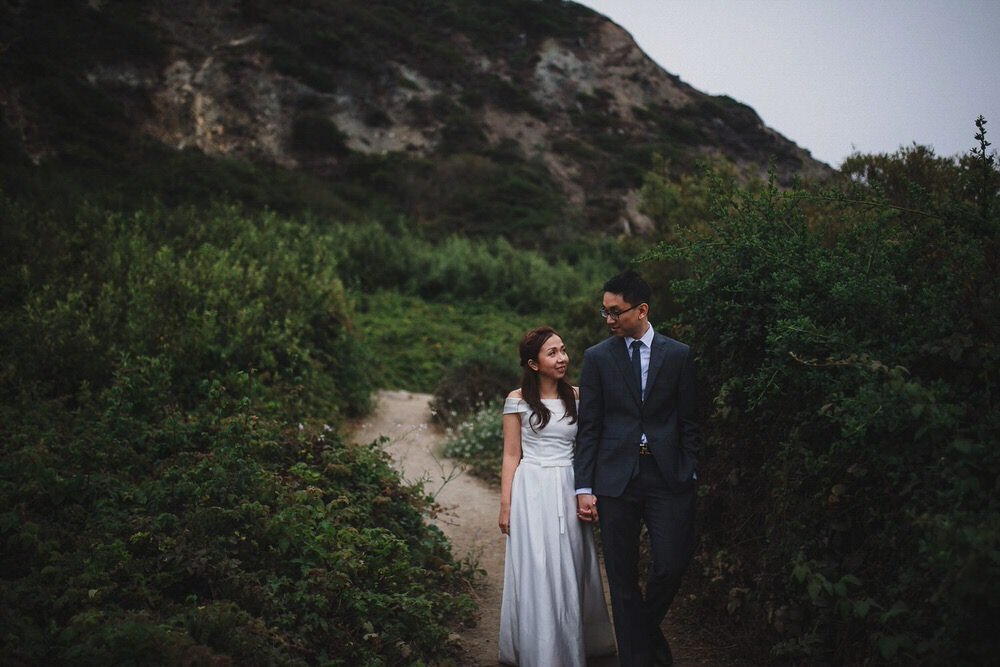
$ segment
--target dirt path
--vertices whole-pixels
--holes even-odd
[[[499,490],[463,471],[459,464],[439,454],[443,436],[431,426],[430,395],[398,391],[380,391],[377,396],[377,407],[373,414],[355,428],[353,440],[367,443],[385,435],[391,440],[385,446],[405,481],[425,481],[425,489],[434,496],[445,511],[434,520],[452,543],[456,559],[467,557],[486,573],[485,582],[474,592],[480,613],[477,625],[461,634],[465,658],[462,665],[497,667],[499,617],[504,559],[504,539],[498,529]],[[671,627],[668,622],[666,630],[675,654],[676,667],[703,665],[729,666],[739,664],[724,656],[712,646],[696,639],[697,628]],[[612,667],[618,663],[613,658],[589,662],[588,667]]]
[[[469,665],[497,665],[500,602],[503,573],[504,539],[496,525],[500,492],[481,480],[463,472],[457,463],[438,454],[444,437],[430,425],[430,395],[396,391],[380,391],[377,396],[377,410],[356,430],[354,439],[365,443],[384,435],[391,440],[385,446],[405,481],[424,481],[426,490],[433,495],[444,510],[435,521],[452,543],[455,556],[459,559],[467,557],[486,573],[485,581],[475,592],[477,605],[480,611],[478,624],[462,634],[462,643]]]

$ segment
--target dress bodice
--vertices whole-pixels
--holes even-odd
[[[572,465],[577,426],[576,422],[571,423],[561,399],[541,399],[551,412],[550,420],[546,426],[535,431],[530,424],[531,408],[523,399],[510,397],[505,400],[503,414],[521,414],[521,447],[523,459],[543,465]]]

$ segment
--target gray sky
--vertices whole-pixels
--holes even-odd
[[[575,0],[611,18],[629,32],[644,51],[664,69],[705,93],[729,96],[754,108],[766,124],[812,152],[813,156],[837,168],[851,152],[891,152],[914,143],[932,146],[941,157],[964,153],[975,145],[975,117],[985,115],[992,150],[1000,149],[1000,0]]]

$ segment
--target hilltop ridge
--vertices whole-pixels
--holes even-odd
[[[514,169],[521,175],[501,197],[524,206],[513,217],[530,218],[530,209],[550,211],[550,217],[577,218],[582,228],[607,233],[644,233],[653,223],[638,211],[638,189],[655,153],[667,158],[676,174],[690,173],[705,158],[723,159],[747,175],[762,176],[771,165],[782,184],[797,176],[821,179],[833,170],[767,126],[751,108],[729,98],[705,95],[653,63],[620,25],[573,2],[522,0],[457,5],[444,1],[379,0],[363,4],[343,1],[274,3],[254,1],[147,0],[125,8],[101,1],[74,3],[72,11],[61,12],[48,2],[13,4],[2,24],[7,57],[0,71],[4,142],[35,163],[66,158],[101,161],[91,153],[118,150],[139,161],[147,145],[310,173],[326,181],[350,182],[388,197],[404,214],[443,228],[476,234],[476,219],[493,215],[464,207],[456,190],[474,191]],[[379,188],[372,164],[392,159],[392,188]],[[510,205],[496,217],[511,216]]]

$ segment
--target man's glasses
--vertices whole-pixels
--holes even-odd
[[[620,316],[636,308],[641,304],[636,305],[638,306],[634,306],[622,311],[609,311],[603,308],[599,311],[602,318],[606,320],[609,317],[616,322],[619,320]]]

